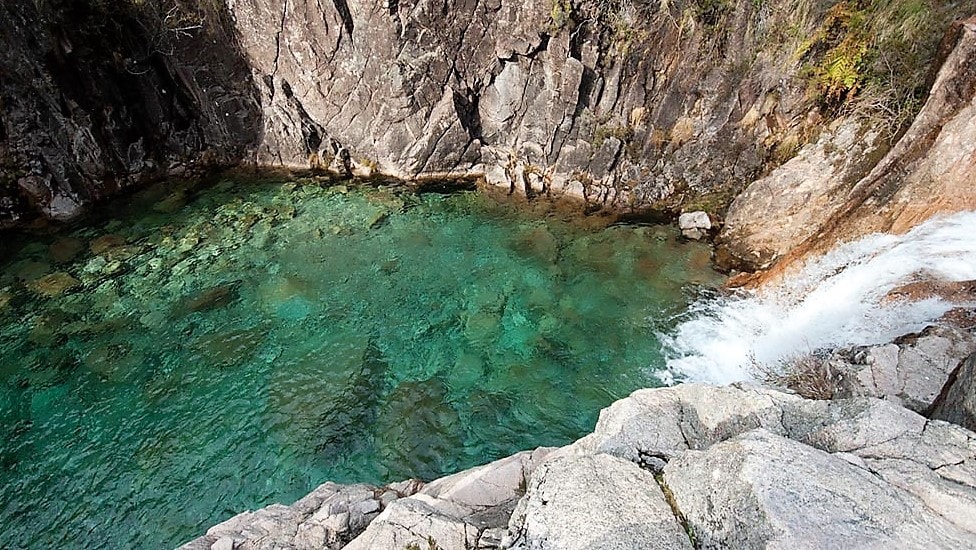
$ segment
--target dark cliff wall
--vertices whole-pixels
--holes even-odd
[[[101,199],[125,187],[168,174],[182,174],[207,165],[231,165],[241,161],[258,138],[261,116],[248,67],[240,52],[229,14],[222,8],[204,8],[200,3],[60,0],[0,2],[0,226],[16,222],[20,217],[38,213],[53,219],[71,218],[87,203]]]

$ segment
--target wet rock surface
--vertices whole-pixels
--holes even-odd
[[[856,181],[870,169],[872,156],[876,162],[886,148],[877,130],[871,130],[869,121],[854,119],[841,119],[812,143],[805,146],[792,158],[766,176],[750,184],[730,205],[721,235],[722,255],[726,267],[750,270],[765,269],[820,229],[832,212],[838,209]]]
[[[934,216],[976,208],[970,184],[976,172],[974,149],[976,126],[976,74],[976,17],[954,22],[947,31],[941,47],[941,66],[920,112],[903,136],[886,152],[874,143],[873,130],[856,121],[843,122],[763,179],[753,182],[733,203],[728,212],[728,222],[721,235],[727,267],[750,270],[765,269],[783,258],[773,277],[794,261],[827,250],[838,242],[851,240],[875,232],[904,232]]]

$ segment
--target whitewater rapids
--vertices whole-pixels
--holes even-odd
[[[774,369],[789,359],[824,349],[886,343],[901,335],[918,331],[957,305],[937,297],[914,301],[885,299],[892,290],[909,283],[925,280],[956,282],[976,279],[976,211],[932,219],[901,235],[876,234],[838,246],[822,257],[811,259],[795,273],[759,290],[699,300],[673,330],[659,335],[663,343],[668,369],[674,380],[691,380],[723,384],[754,379],[756,365]]]

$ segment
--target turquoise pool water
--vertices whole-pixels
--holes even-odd
[[[412,477],[431,478],[528,448],[567,443],[590,430],[601,407],[639,387],[658,385],[663,362],[653,331],[683,309],[697,287],[718,284],[704,246],[680,243],[670,227],[615,225],[563,217],[536,204],[529,210],[479,192],[413,193],[394,186],[321,185],[311,180],[242,184],[226,180],[208,189],[159,186],[129,199],[131,207],[96,225],[24,242],[5,239],[0,291],[0,548],[169,548],[240,511],[297,499],[325,480],[385,482]]]

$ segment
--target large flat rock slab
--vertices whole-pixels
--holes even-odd
[[[714,446],[703,452],[692,451],[669,463],[664,471],[664,480],[702,548],[774,549],[827,548],[970,548],[976,546],[976,534],[960,528],[924,504],[913,494],[887,482],[857,460],[825,452],[759,428]]]
[[[676,518],[653,475],[630,462],[605,454],[558,459],[541,466],[534,476],[526,494],[513,515],[510,526],[513,548],[528,550],[622,550],[645,549],[692,549],[691,541]]]

